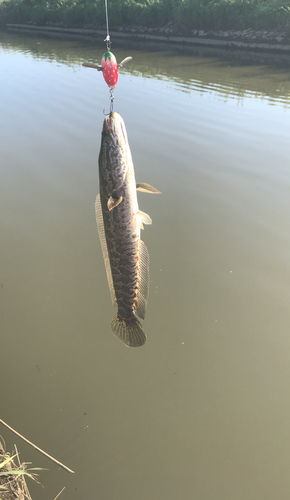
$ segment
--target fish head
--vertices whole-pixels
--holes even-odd
[[[128,141],[126,129],[124,121],[120,115],[116,112],[112,112],[105,117],[103,124],[102,137],[104,141],[114,146],[119,146],[122,150],[126,150],[128,147]]]
[[[101,146],[99,157],[99,173],[106,178],[106,182],[109,187],[107,194],[109,199],[115,191],[118,193],[118,198],[122,197],[124,185],[128,182],[128,176],[133,179],[134,177],[134,190],[136,191],[133,162],[127,136],[125,124],[121,116],[115,112],[111,112],[110,114],[106,115],[103,124]]]

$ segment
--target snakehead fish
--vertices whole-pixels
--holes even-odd
[[[135,347],[142,346],[147,340],[140,321],[137,317],[144,319],[147,304],[149,285],[149,254],[146,246],[140,238],[140,230],[144,224],[152,224],[151,217],[139,210],[136,190],[151,193],[160,193],[156,189],[147,184],[136,183],[133,163],[124,122],[121,116],[116,112],[112,112],[104,118],[99,159],[99,180],[100,192],[96,200],[96,216],[109,287],[113,304],[118,307],[118,312],[113,318],[111,324],[112,332],[129,347]]]

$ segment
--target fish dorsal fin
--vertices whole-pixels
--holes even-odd
[[[138,274],[138,288],[135,305],[135,310],[137,315],[142,319],[144,319],[146,310],[149,291],[149,253],[147,248],[145,244],[141,239],[138,243],[139,247]]]
[[[137,222],[140,228],[143,229],[144,229],[143,223],[149,225],[153,224],[152,223],[152,220],[150,216],[147,214],[139,210],[136,214]]]
[[[96,218],[98,229],[101,245],[105,266],[107,277],[109,287],[111,295],[113,306],[117,306],[117,304],[114,287],[113,282],[109,257],[106,240],[105,235],[104,225],[102,211],[100,198],[100,194],[98,194],[95,204],[95,208]]]

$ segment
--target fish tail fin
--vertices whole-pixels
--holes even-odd
[[[143,330],[142,326],[140,322],[134,314],[129,318],[124,319],[117,313],[113,318],[111,324],[111,328],[113,333],[124,343],[129,347],[138,347],[143,345],[146,341],[146,336]]]

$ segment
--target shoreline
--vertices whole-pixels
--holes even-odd
[[[113,27],[110,33],[111,38],[132,41],[149,42],[158,45],[162,43],[179,46],[187,46],[206,47],[229,50],[240,50],[279,53],[290,53],[290,36],[283,31],[265,30],[253,30],[249,28],[246,30],[222,30],[218,31],[210,30],[193,30],[182,33],[175,31],[173,26],[167,25],[165,27],[153,29],[139,26]],[[106,30],[102,27],[97,28],[93,27],[74,28],[66,27],[62,25],[50,25],[42,26],[30,24],[13,23],[9,23],[5,25],[8,32],[13,32],[33,34],[43,34],[47,36],[56,38],[75,39],[91,41],[95,41],[106,37]]]

